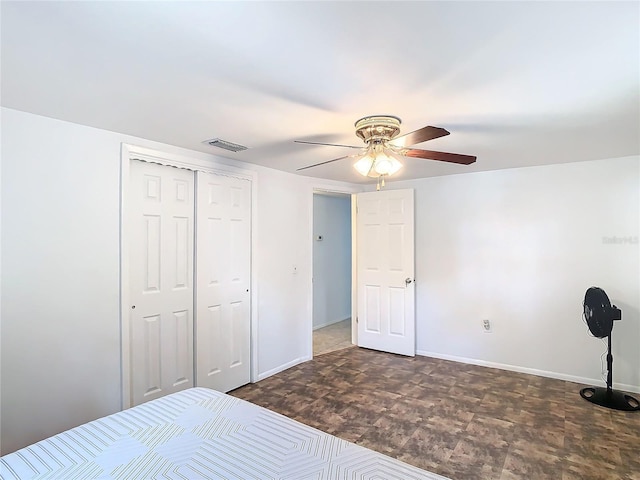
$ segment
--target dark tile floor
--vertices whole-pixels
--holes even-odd
[[[352,347],[323,355],[254,384],[237,389],[230,394],[273,410],[311,426],[422,468],[455,479],[560,479],[564,480],[605,479],[640,480],[640,412],[620,412],[593,405],[579,397],[580,384],[425,357],[409,358]]]

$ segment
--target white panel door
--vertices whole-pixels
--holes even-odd
[[[197,251],[196,334],[196,385],[226,392],[250,382],[250,307],[251,199],[251,181],[201,172],[197,172],[197,187],[198,197],[196,247]]]
[[[415,315],[414,258],[414,194],[412,189],[406,190],[389,190],[357,194],[357,233],[356,237],[358,346],[378,350],[410,356],[415,356]]]
[[[131,355],[130,370],[132,406],[193,386],[193,305],[194,183],[194,175],[192,171],[132,160],[130,168],[131,195],[129,213],[130,243],[130,334]]]

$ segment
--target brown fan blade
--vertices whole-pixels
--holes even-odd
[[[364,147],[360,146],[355,146],[338,144],[324,143],[317,142],[301,141],[296,140],[294,141],[295,143],[308,144],[314,145],[333,146],[342,147],[360,149]]]
[[[395,138],[388,144],[395,146],[405,147],[421,143],[426,141],[445,136],[450,134],[450,132],[440,127],[426,126],[425,127],[401,136]]]
[[[443,152],[433,151],[418,149],[408,149],[401,152],[403,156],[441,161],[466,165],[472,164],[476,161],[476,157],[468,155]]]
[[[295,171],[299,171],[303,170],[322,165],[330,163],[347,158],[356,157],[360,155],[347,155],[349,156],[345,156],[330,160],[315,164],[299,168]]]

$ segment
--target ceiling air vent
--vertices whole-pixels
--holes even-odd
[[[203,143],[230,151],[235,152],[246,150],[248,147],[230,142],[217,138],[212,139],[204,141]]]

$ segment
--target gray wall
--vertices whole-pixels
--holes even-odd
[[[313,194],[313,325],[314,329],[344,320],[351,316],[351,247],[351,200],[349,196],[336,196],[321,194]],[[317,240],[318,235],[322,236],[322,241]]]

